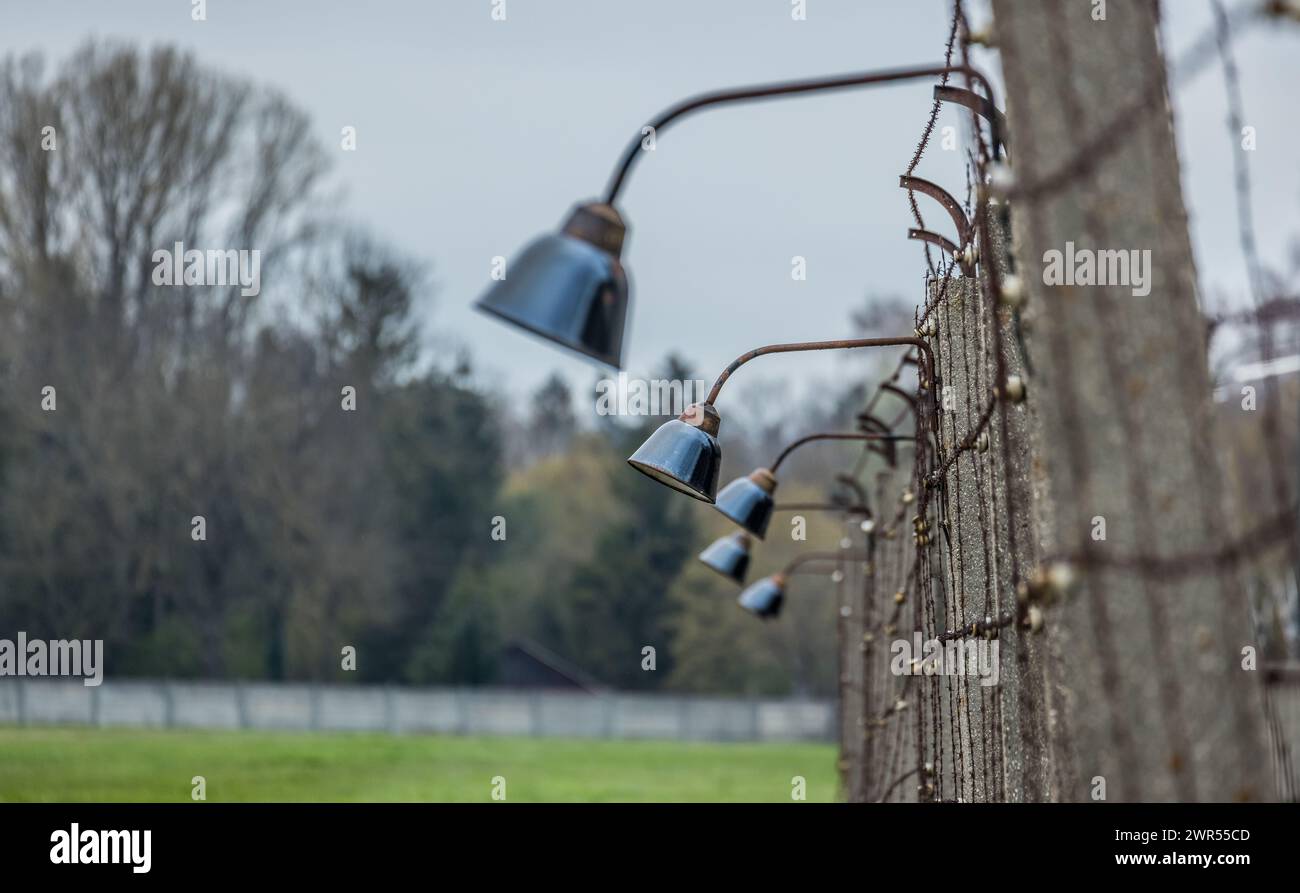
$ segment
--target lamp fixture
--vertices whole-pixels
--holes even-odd
[[[919,388],[921,393],[932,387],[935,381],[933,356],[927,343],[918,337],[895,337],[778,344],[756,348],[738,357],[716,379],[705,402],[689,405],[680,416],[660,426],[628,459],[630,466],[664,484],[710,504],[716,503],[717,481],[721,460],[721,450],[717,440],[721,417],[714,405],[724,385],[738,368],[753,359],[768,354],[872,347],[915,346],[924,360],[924,369],[920,375]],[[863,435],[877,439],[894,435]]]
[[[701,552],[698,557],[703,564],[735,583],[742,584],[751,558],[751,537],[743,531],[718,538]]]
[[[807,552],[795,557],[781,571],[755,582],[740,593],[738,603],[741,607],[762,619],[773,619],[779,616],[784,600],[785,590],[790,576],[798,571],[801,566],[812,561],[825,561],[868,560],[866,554],[850,554],[843,551],[838,552]]]
[[[747,532],[741,531],[718,538],[701,552],[697,558],[705,565],[738,585],[742,584],[750,562],[752,538]],[[871,514],[865,504],[847,506],[830,503],[795,503],[775,506],[775,511],[838,511],[847,514],[860,514],[870,518]]]
[[[781,464],[793,451],[807,443],[828,440],[887,441],[913,440],[912,436],[860,432],[834,433],[827,432],[806,435],[788,444],[769,467],[757,468],[745,477],[735,479],[723,488],[716,498],[715,508],[729,519],[760,540],[764,538],[774,507],[774,493],[778,482],[776,474]],[[859,505],[866,505],[865,495],[859,492]]]
[[[616,166],[601,200],[577,204],[558,233],[549,233],[534,240],[507,265],[505,277],[492,283],[475,307],[513,325],[601,363],[621,369],[630,297],[628,278],[621,259],[628,228],[615,203],[631,169],[642,153],[643,130],[638,129]],[[672,122],[700,109],[743,102],[880,85],[960,73],[981,85],[988,98],[972,95],[964,104],[988,117],[993,146],[1000,146],[1005,128],[995,110],[990,83],[978,70],[960,64],[888,69],[801,80],[752,85],[703,93],[682,101],[658,114],[649,124],[658,137]]]

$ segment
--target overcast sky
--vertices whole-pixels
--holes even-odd
[[[346,210],[401,249],[429,263],[437,290],[425,311],[438,353],[466,345],[489,380],[509,392],[524,393],[554,368],[585,389],[596,368],[476,313],[469,307],[488,282],[493,255],[513,256],[526,240],[557,225],[576,201],[597,197],[626,141],[657,111],[692,93],[745,83],[940,61],[948,22],[947,0],[806,0],[807,20],[792,21],[790,0],[506,0],[506,21],[492,20],[493,0],[372,0],[366,3],[313,0],[208,0],[206,22],[192,21],[190,0],[5,0],[4,47],[11,52],[42,50],[57,61],[90,36],[179,44],[209,65],[278,87],[311,114],[323,142],[336,152],[335,179],[346,191]],[[898,182],[927,116],[931,84],[916,84],[708,111],[669,130],[637,168],[619,202],[631,229],[624,255],[633,282],[633,307],[625,360],[631,375],[646,374],[670,351],[679,351],[708,379],[737,354],[765,342],[844,337],[848,313],[872,293],[921,297],[921,247],[905,240],[910,215]],[[1300,232],[1300,118],[1295,115],[1300,27],[1281,32],[1255,31],[1237,45],[1248,122],[1258,130],[1258,149],[1251,157],[1261,249],[1265,259],[1281,265]],[[1176,97],[1184,181],[1203,288],[1239,293],[1245,277],[1237,240],[1222,75],[1212,66]],[[1173,48],[1184,46],[1211,21],[1202,0],[1165,1],[1166,37]],[[964,180],[961,155],[933,146],[917,172],[959,194]],[[762,372],[810,383],[833,373],[843,358],[808,354]],[[358,151],[339,150],[340,129],[357,127]],[[807,281],[791,280],[791,257],[806,257]],[[951,227],[935,206],[922,204],[941,232]],[[939,123],[964,127],[960,114],[949,109]],[[983,2],[970,7],[976,24],[987,16]]]

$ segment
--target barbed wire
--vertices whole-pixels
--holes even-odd
[[[1162,726],[1178,751],[1187,752],[1190,735],[1173,669],[1164,582],[1201,572],[1228,573],[1294,539],[1297,511],[1282,459],[1275,415],[1266,429],[1278,511],[1252,530],[1216,548],[1178,555],[1115,555],[1095,549],[1041,558],[1031,579],[1020,564],[1034,544],[1017,542],[1018,529],[1034,530],[1016,483],[1017,463],[1009,415],[1011,358],[1029,370],[1017,313],[1009,311],[1002,284],[1012,262],[1001,246],[1009,240],[1008,205],[1023,204],[1030,215],[1041,200],[1092,175],[1100,163],[1124,145],[1139,117],[1218,58],[1223,64],[1231,131],[1241,133],[1240,80],[1229,49],[1235,39],[1262,20],[1265,8],[1254,4],[1227,11],[1214,0],[1214,25],[1169,64],[1166,78],[1156,65],[1134,99],[1098,126],[1070,157],[1036,180],[1016,180],[997,203],[992,193],[994,147],[987,142],[975,111],[966,186],[968,209],[978,249],[978,269],[941,256],[936,266],[924,242],[926,296],[914,316],[918,335],[930,341],[936,360],[932,382],[921,380],[913,402],[898,418],[915,417],[913,465],[894,520],[876,529],[882,546],[862,595],[864,664],[878,659],[875,643],[897,632],[907,603],[922,637],[942,644],[1010,635],[1016,648],[1029,647],[1023,636],[1043,629],[1044,587],[1056,568],[1068,579],[1076,569],[1105,569],[1133,574],[1144,593],[1157,661]],[[864,668],[862,721],[864,736],[887,739],[865,787],[868,800],[888,801],[908,778],[917,778],[916,797],[932,803],[1008,797],[1002,697],[965,675],[903,676],[899,685],[887,685],[893,675],[877,664]],[[1291,298],[1268,296],[1251,219],[1250,178],[1245,158],[1233,155],[1239,234],[1251,281],[1254,308],[1206,318],[1211,333],[1217,325],[1267,325],[1300,315]],[[1103,604],[1093,582],[1085,579],[1080,596],[1093,603],[1093,630],[1102,686],[1113,694],[1120,678]],[[1296,795],[1290,752],[1272,706],[1265,705],[1276,764],[1284,766],[1281,791]],[[955,0],[945,55],[948,65],[957,50],[968,65],[971,38],[961,0]],[[1142,522],[1154,523],[1142,475],[1129,469],[1130,495]],[[1113,715],[1109,734],[1123,760],[1136,767],[1134,740]],[[909,177],[920,167],[940,108],[936,100],[906,170]],[[888,393],[904,393],[897,385],[907,364],[906,356],[867,401],[867,413]],[[1083,454],[1068,444],[1066,462],[1075,481],[1087,478]],[[1136,439],[1140,423],[1122,401],[1116,401],[1120,426]],[[1066,424],[1083,423],[1068,387],[1061,396]],[[899,736],[907,729],[914,740],[914,766],[904,766]],[[1084,112],[1068,85],[1058,98],[1076,121]],[[1181,797],[1195,799],[1196,789],[1189,773],[1175,780]],[[1083,209],[1085,231],[1098,232],[1101,224],[1090,205]],[[1052,52],[1068,64],[1070,48],[1056,33]],[[910,549],[900,527],[909,510],[914,510]],[[908,205],[918,229],[925,224],[909,187]],[[940,428],[929,429],[926,402],[933,406]],[[1022,685],[1044,685],[1041,666]],[[1103,308],[1098,320],[1109,327],[1119,318]],[[863,451],[852,469],[861,476],[869,454]],[[940,392],[951,381],[961,382],[959,392]],[[1265,360],[1272,343],[1264,333]]]

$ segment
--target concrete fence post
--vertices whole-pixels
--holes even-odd
[[[1068,557],[1075,583],[1060,604],[1044,606],[1044,620],[1065,671],[1064,697],[1054,705],[1044,749],[1056,749],[1057,798],[1068,800],[1109,799],[1222,801],[1273,797],[1259,684],[1240,668],[1240,649],[1252,641],[1244,590],[1235,567],[1219,562],[1198,573],[1153,571],[1197,555],[1214,555],[1233,539],[1216,455],[1205,342],[1154,3],[1110,0],[1101,18],[1093,18],[1093,4],[1054,0],[1031,3],[993,0],[994,32],[1003,67],[1011,157],[1013,248],[1027,300],[1025,344],[1033,366],[1027,388],[1041,424],[1041,461],[1052,501],[1042,514],[1044,555]],[[1081,251],[1131,261],[1102,285],[1048,274]]]

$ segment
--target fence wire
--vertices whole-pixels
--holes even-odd
[[[1061,741],[1042,696],[1051,658],[1039,632],[1050,622],[1050,604],[1034,597],[1080,568],[1105,566],[1135,576],[1149,611],[1160,678],[1161,725],[1172,741],[1190,742],[1170,653],[1175,647],[1165,615],[1172,581],[1209,572],[1268,579],[1273,592],[1288,584],[1294,601],[1300,569],[1295,479],[1280,424],[1282,395],[1276,378],[1265,379],[1261,418],[1273,505],[1261,523],[1209,549],[1182,555],[1101,553],[1046,555],[1024,567],[1038,524],[1026,475],[1034,446],[1022,414],[1011,413],[1031,369],[1017,312],[1003,290],[1016,270],[1009,251],[1010,213],[1089,177],[1167,94],[1217,60],[1224,78],[1230,136],[1237,140],[1244,118],[1239,78],[1232,52],[1235,37],[1266,20],[1271,9],[1254,4],[1229,10],[1212,0],[1213,26],[1167,66],[1170,74],[1144,85],[1136,101],[1119,108],[1068,158],[1043,177],[994,190],[1002,154],[972,110],[965,210],[974,233],[965,258],[924,245],[924,296],[915,313],[916,331],[934,351],[936,380],[927,381],[918,357],[908,354],[866,402],[862,424],[915,433],[910,467],[892,468],[864,450],[850,471],[872,490],[875,513],[867,526],[869,557],[852,610],[860,614],[862,667],[860,682],[844,696],[858,697],[862,741],[845,751],[864,763],[848,796],[857,801],[965,802],[1052,798],[1051,786],[1037,782],[1025,764],[1045,758],[1069,761],[1069,741]],[[1256,251],[1246,153],[1235,151],[1232,175],[1252,309],[1205,317],[1208,333],[1251,329],[1260,361],[1275,360],[1274,328],[1300,318],[1300,300],[1272,289]],[[1290,657],[1259,675],[1279,799],[1297,800],[1296,749],[1300,744],[1300,674]],[[999,685],[982,684],[979,673],[926,675],[914,662],[901,673],[897,642],[916,637],[958,650],[966,667],[978,669],[978,648],[1001,645]],[[971,34],[961,0],[955,0],[944,59],[970,63]],[[1104,623],[1093,627],[1104,687],[1119,686],[1118,658]],[[1138,468],[1128,475],[1140,525],[1159,523]],[[941,108],[936,99],[905,173],[912,176],[922,162]],[[1124,430],[1135,439],[1142,422],[1124,399],[1113,401]],[[1112,725],[1117,753],[1130,751],[1133,731]],[[914,193],[907,189],[909,211],[918,230],[926,227]],[[1103,305],[1096,316],[1101,326],[1118,326],[1119,315]],[[1059,35],[1048,35],[1059,58],[1068,59],[1070,48]],[[1189,780],[1178,788],[1181,798],[1197,798]],[[1100,224],[1086,208],[1084,226],[1095,233]],[[1068,110],[1078,97],[1064,89],[1060,100]],[[1073,450],[1063,461],[1079,465],[1085,458]],[[1278,582],[1277,568],[1287,568],[1290,582]],[[1088,423],[1076,406],[1074,424]],[[1074,400],[1065,382],[1063,400]]]

